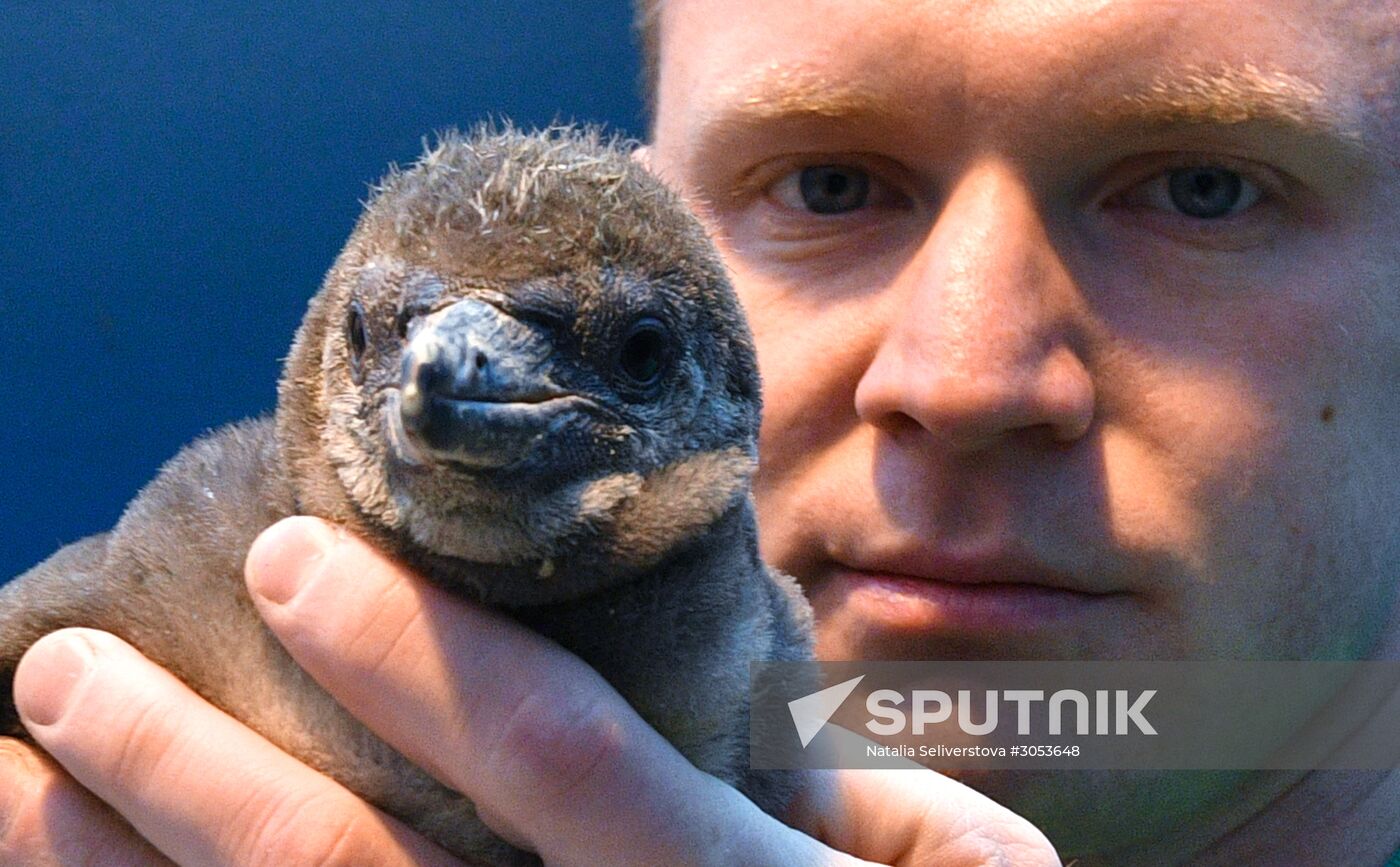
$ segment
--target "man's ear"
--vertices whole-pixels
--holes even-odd
[[[633,150],[630,156],[642,166],[650,171],[655,171],[652,160],[652,147],[648,144],[643,144]]]

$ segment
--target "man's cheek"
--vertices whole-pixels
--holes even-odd
[[[1181,571],[1204,583],[1217,579],[1224,553],[1245,537],[1270,533],[1278,500],[1290,482],[1287,428],[1266,388],[1237,369],[1191,360],[1172,359],[1170,363],[1142,364],[1119,368],[1102,397],[1103,494],[1115,543],[1133,551],[1167,557]],[[1132,384],[1119,393],[1111,389],[1120,381]]]
[[[1372,475],[1358,474],[1347,438],[1326,432],[1311,405],[1313,394],[1291,382],[1248,379],[1244,365],[1225,374],[1207,375],[1204,371],[1147,389],[1131,425],[1106,427],[1103,439],[1107,509],[1115,543],[1156,566],[1143,589],[1162,611],[1170,611],[1188,649],[1227,656],[1336,657],[1362,655],[1380,628],[1377,618],[1391,607],[1389,588],[1374,565],[1359,563],[1356,552],[1390,546],[1378,531]]]

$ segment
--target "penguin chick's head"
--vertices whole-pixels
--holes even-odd
[[[392,171],[378,187],[300,328],[280,387],[278,425],[282,448],[304,510],[350,524],[438,574],[457,572],[486,597],[514,605],[568,598],[655,563],[746,499],[761,409],[753,341],[722,266],[696,218],[619,144],[590,129],[558,128],[539,133],[481,128],[469,135],[448,133],[406,171]]]

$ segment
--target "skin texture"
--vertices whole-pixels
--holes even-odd
[[[1072,2],[669,2],[663,14],[653,164],[695,202],[716,234],[751,319],[768,394],[757,489],[764,555],[805,581],[816,604],[822,657],[1385,657],[1400,656],[1394,597],[1397,497],[1396,409],[1400,212],[1396,156],[1397,13],[1380,3]],[[1235,781],[1201,780],[1155,805],[1151,778],[1001,777],[974,781],[1035,818],[1078,864],[1380,864],[1400,841],[1397,782],[1391,775],[1284,775]],[[1050,616],[1014,620],[984,604],[850,579],[898,558],[919,587],[1003,548],[1089,599],[1063,599]],[[1169,209],[1160,176],[1180,165],[1225,164],[1269,194],[1225,225],[1200,226]],[[793,207],[792,171],[830,163],[857,164],[879,183],[878,205],[821,222]],[[850,831],[909,820],[902,807],[923,801],[887,789],[885,798],[820,801],[829,843],[879,861],[898,861]],[[973,826],[997,826],[986,814],[942,803],[921,821],[961,815]],[[694,822],[661,822],[661,840],[716,818],[703,806]],[[1324,121],[1331,133],[1299,133],[1298,122]]]

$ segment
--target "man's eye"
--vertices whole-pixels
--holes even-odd
[[[856,167],[840,165],[817,165],[804,168],[786,175],[773,187],[772,194],[777,201],[786,207],[822,215],[844,214],[861,209],[869,203],[871,192],[871,178],[867,172]]]
[[[1252,207],[1260,199],[1262,192],[1260,188],[1237,172],[1220,166],[1203,165],[1172,169],[1147,182],[1140,192],[1140,204],[1177,213],[1194,219],[1213,220],[1237,215]]]

